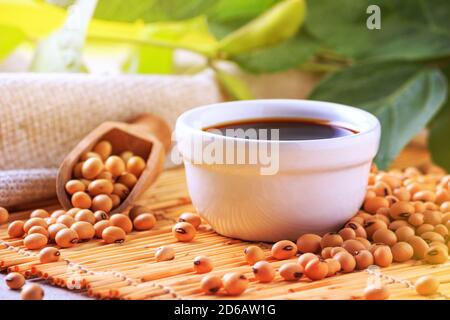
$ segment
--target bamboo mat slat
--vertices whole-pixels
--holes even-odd
[[[105,244],[100,240],[92,240],[61,251],[64,260],[52,263],[40,264],[35,251],[24,250],[21,239],[9,239],[6,230],[6,225],[0,226],[0,268],[9,271],[18,271],[29,277],[39,277],[54,285],[72,289],[82,289],[78,292],[97,298],[132,299],[333,299],[361,299],[365,286],[372,276],[365,271],[339,275],[318,281],[301,280],[297,282],[286,282],[278,274],[272,283],[262,284],[255,281],[249,265],[244,262],[243,251],[248,242],[228,238],[218,235],[207,224],[201,227],[194,241],[187,243],[176,242],[171,232],[171,226],[181,212],[195,209],[190,202],[186,187],[183,168],[178,168],[165,171],[154,185],[142,195],[138,202],[155,210],[158,222],[153,230],[141,232],[131,232],[124,244]],[[450,294],[450,262],[436,266],[427,265],[417,261],[410,261],[381,269],[382,274],[395,279],[413,281],[423,275],[433,275],[441,281],[440,294],[428,297],[420,296],[412,289],[403,283],[392,282],[390,278],[384,280],[391,290],[391,299],[446,299]],[[246,292],[238,297],[230,297],[220,293],[216,295],[205,295],[199,289],[199,283],[203,275],[194,274],[192,267],[192,261],[196,255],[207,255],[214,261],[215,267],[212,273],[219,275],[232,271],[241,271],[250,277],[250,285]],[[154,250],[161,245],[172,246],[176,252],[176,259],[169,261],[155,262]],[[275,261],[270,258],[270,246],[260,242],[269,262],[278,268],[287,261]],[[15,217],[25,217],[30,212],[23,212]]]

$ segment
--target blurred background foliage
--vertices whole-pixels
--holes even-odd
[[[4,59],[23,43],[33,46],[33,57],[29,72],[90,72],[83,60],[83,52],[92,47],[101,46],[103,55],[109,55],[116,45],[126,45],[128,54],[121,65],[121,72],[145,74],[194,74],[207,69],[213,70],[221,87],[232,99],[249,99],[253,97],[246,83],[223,67],[223,63],[230,63],[249,73],[262,74],[293,70],[304,70],[320,73],[324,77],[311,94],[310,98],[348,104],[368,110],[380,119],[383,129],[381,148],[376,160],[380,167],[385,168],[411,139],[425,127],[429,127],[429,146],[436,163],[450,170],[450,106],[447,80],[450,75],[450,0],[183,0],[0,0],[0,59]],[[174,55],[180,50],[189,51],[202,58],[196,65],[180,69],[174,63]],[[381,29],[370,30],[365,23],[372,13],[366,9],[371,5],[380,6]]]

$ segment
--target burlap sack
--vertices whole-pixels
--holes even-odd
[[[172,126],[180,113],[195,106],[216,102],[223,98],[210,73],[196,76],[110,76],[75,74],[10,74],[0,74],[0,206],[9,207],[55,196],[54,186],[56,170],[63,158],[77,143],[84,136],[102,122],[107,120],[126,121],[142,113],[154,113],[164,117]]]

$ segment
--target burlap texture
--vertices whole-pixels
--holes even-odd
[[[74,74],[0,74],[0,206],[8,207],[55,196],[54,185],[56,170],[65,155],[89,132],[101,123],[108,120],[126,121],[143,113],[152,113],[160,115],[172,125],[180,113],[195,106],[221,101],[221,95],[210,73],[196,76],[110,76]]]

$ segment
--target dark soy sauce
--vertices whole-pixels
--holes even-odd
[[[328,139],[351,135],[358,133],[357,131],[338,125],[326,120],[298,118],[262,118],[258,119],[247,119],[239,121],[223,123],[208,127],[202,130],[214,133],[219,133],[214,131],[219,130],[222,135],[250,139],[254,138],[263,140],[265,139],[272,140],[271,129],[278,129],[279,135],[278,140],[282,141]],[[247,132],[256,132],[258,136],[242,136],[242,131]],[[265,131],[268,134],[266,135],[260,133]],[[252,131],[246,131],[249,129],[256,129]],[[235,131],[237,128],[242,130]],[[258,130],[263,129],[263,131]]]

